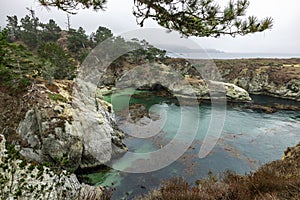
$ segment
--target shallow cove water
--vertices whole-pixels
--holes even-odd
[[[138,195],[146,193],[151,189],[158,188],[162,181],[174,177],[182,177],[191,184],[194,184],[197,179],[207,177],[209,172],[218,175],[227,170],[230,170],[240,174],[244,174],[254,170],[263,164],[277,159],[281,159],[284,150],[289,146],[296,145],[300,140],[300,112],[286,111],[280,111],[272,114],[268,114],[246,110],[242,110],[238,105],[227,105],[225,124],[220,137],[216,145],[207,157],[201,159],[197,157],[211,117],[211,106],[207,104],[201,104],[197,110],[195,106],[178,106],[173,100],[156,96],[152,93],[145,95],[141,91],[139,94],[131,96],[130,100],[130,104],[142,104],[153,113],[163,111],[167,114],[161,132],[155,136],[147,138],[137,138],[127,135],[124,141],[130,152],[151,152],[159,149],[170,142],[178,130],[182,114],[187,113],[192,116],[199,116],[199,121],[197,133],[192,144],[184,154],[177,160],[168,166],[157,171],[145,173],[127,173],[113,169],[107,170],[97,170],[81,175],[89,179],[89,182],[95,185],[102,185],[117,188],[113,193],[112,199],[131,199]],[[274,98],[262,96],[253,96],[254,101],[258,103],[266,103],[270,104],[275,102],[300,106],[298,102],[285,101]],[[123,102],[128,97],[129,93],[123,92],[114,97],[113,102],[113,106],[116,113],[118,113],[126,107]],[[122,125],[123,119],[117,114],[118,123]],[[125,167],[129,167],[135,163],[127,161]],[[111,101],[110,97],[106,97],[106,101]],[[125,130],[125,132],[130,133],[130,129]]]

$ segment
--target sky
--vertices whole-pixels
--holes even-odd
[[[227,52],[254,53],[287,53],[300,54],[300,11],[299,13],[300,4],[300,0],[287,0],[283,1],[275,0],[250,0],[250,5],[246,15],[254,15],[261,19],[267,17],[272,17],[275,21],[272,29],[261,33],[257,33],[245,36],[238,36],[234,38],[230,36],[222,36],[218,38],[203,38],[191,37],[188,39],[182,39],[175,31],[168,35],[154,20],[147,20],[143,29],[136,24],[136,20],[132,13],[133,7],[133,0],[108,0],[105,11],[80,10],[76,15],[71,15],[71,26],[75,28],[82,27],[89,33],[93,32],[100,26],[105,26],[112,30],[114,34],[128,35],[133,35],[137,33],[137,37],[144,37],[152,43],[176,43],[176,45],[181,45],[196,48],[198,47],[206,49],[215,49]],[[48,10],[38,4],[37,0],[0,0],[0,26],[5,26],[6,22],[6,16],[16,15],[20,18],[28,14],[26,7],[34,9],[41,22],[46,22],[50,19],[54,19],[62,28],[66,28],[67,16],[65,12],[52,8]],[[215,0],[221,4],[228,2],[230,0]]]

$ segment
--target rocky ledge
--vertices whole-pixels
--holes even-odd
[[[238,66],[239,65],[230,67],[221,65],[219,68],[225,80],[238,86],[243,88],[252,94],[262,94],[281,98],[295,100],[300,102],[300,68],[296,65],[289,65],[279,64],[279,66],[265,65],[255,65],[254,62],[254,66],[246,66],[242,67]],[[240,69],[237,68],[240,67]]]
[[[175,70],[170,66],[160,63],[153,63],[151,64],[145,64],[137,67],[131,70],[124,74],[119,78],[116,75],[115,86],[119,89],[132,88],[148,90],[167,90],[169,94],[175,97],[180,98],[184,100],[208,100],[212,99],[217,100],[225,100],[237,102],[247,102],[252,101],[247,91],[242,88],[230,83],[227,83],[214,80],[208,80],[200,79],[197,77],[192,77],[188,75],[183,76],[182,74]],[[105,74],[103,80],[104,81],[111,78],[111,74]]]
[[[34,85],[28,95],[34,92],[34,97],[37,102],[27,112],[24,119],[20,122],[16,131],[20,140],[14,141],[22,156],[36,162],[41,163],[48,162],[55,163],[67,169],[73,169],[99,166],[109,162],[113,157],[126,152],[126,148],[122,141],[124,135],[122,131],[118,129],[116,125],[112,108],[110,104],[101,99],[101,95],[97,97],[74,95],[71,94],[73,83],[66,81],[59,81],[50,86],[46,84],[42,83]]]
[[[246,59],[224,60],[192,60],[176,58],[170,58],[165,61],[166,64],[172,66],[172,68],[177,70],[192,77],[200,77],[199,70],[194,69],[196,65],[204,71],[212,74],[211,80],[214,80],[214,75],[219,73],[222,77],[224,82],[231,83],[246,90],[250,94],[261,94],[286,99],[300,101],[300,58],[284,59]]]
[[[156,70],[159,68],[164,70],[167,67],[154,67],[161,65],[156,63],[152,63],[151,73],[136,65],[128,63],[125,61],[119,66],[109,67],[106,71],[101,81],[102,85],[115,85],[118,80],[127,73],[133,73],[140,74],[140,77],[148,76],[147,80],[156,78],[160,75],[168,75],[170,76],[180,74],[182,75],[198,81],[202,80],[201,74],[207,74],[206,80],[219,81],[232,84],[247,91],[250,94],[261,94],[291,100],[300,101],[300,59],[296,58],[290,59],[247,59],[225,60],[196,60],[176,58],[169,58],[162,61],[168,68],[173,70],[172,74],[167,70],[166,72]],[[168,80],[170,77],[165,76]],[[228,98],[228,100],[232,100],[232,98]],[[201,92],[199,96],[201,99]]]

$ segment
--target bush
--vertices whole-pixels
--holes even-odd
[[[70,55],[59,45],[58,44],[53,42],[48,42],[50,43],[46,43],[39,48],[38,53],[41,58],[45,60],[45,64],[43,68],[43,72],[42,74],[44,78],[49,80],[49,78],[60,79],[73,79],[75,76],[76,65],[74,61]]]
[[[290,172],[293,174],[286,175],[273,169],[278,167],[278,163],[274,162],[265,166],[264,166],[254,173],[242,176],[231,172],[225,172],[222,179],[217,180],[216,178],[212,177],[196,181],[196,186],[191,186],[181,178],[174,178],[168,181],[164,181],[160,189],[152,191],[147,196],[138,197],[138,199],[149,200],[161,200],[165,199],[172,200],[192,200],[196,199],[207,200],[262,200],[293,199],[295,200],[300,198],[300,188],[299,169]],[[286,165],[282,161],[280,165]]]

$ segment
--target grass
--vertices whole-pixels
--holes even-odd
[[[68,102],[67,101],[67,99],[63,96],[59,94],[53,93],[54,94],[49,94],[49,98],[53,100],[54,101]]]

